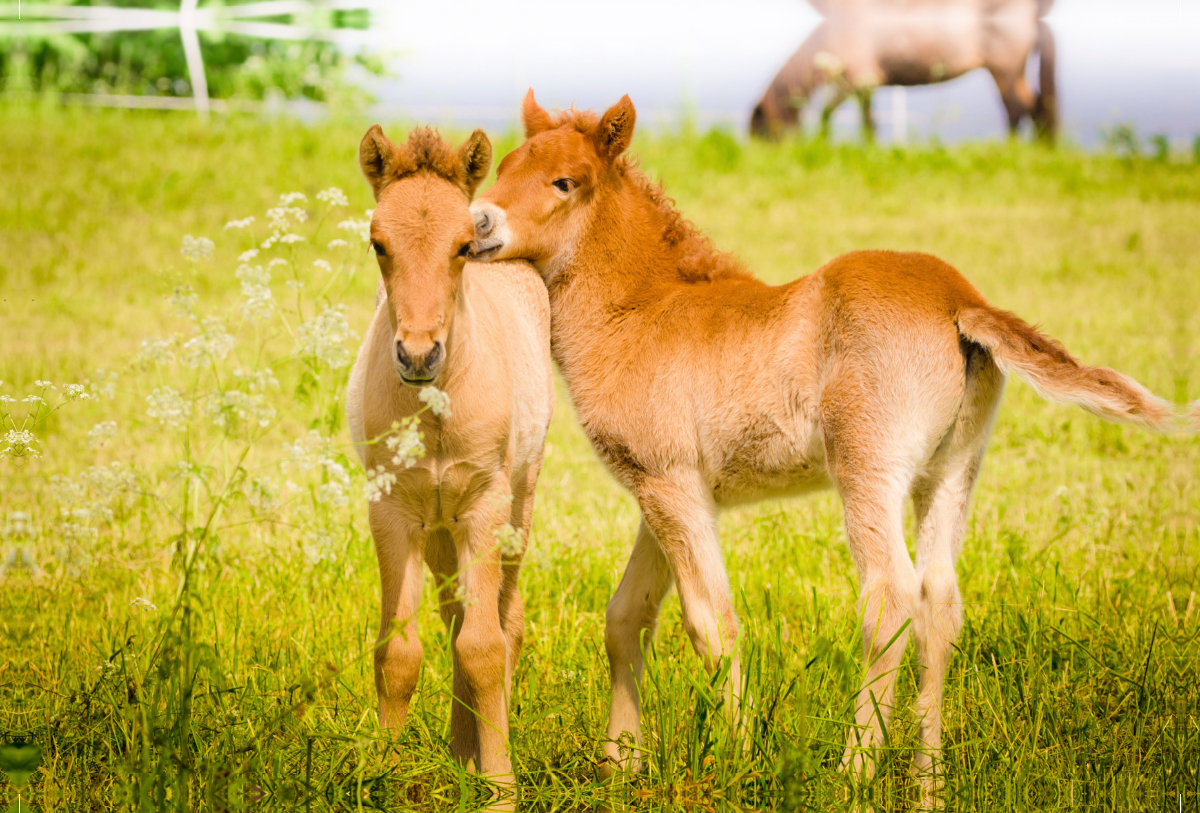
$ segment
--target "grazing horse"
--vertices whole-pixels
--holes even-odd
[[[930,795],[940,766],[942,688],[947,662],[963,617],[954,564],[963,538],[968,503],[1007,372],[1019,374],[1049,398],[1070,401],[1106,419],[1164,428],[1173,418],[1173,409],[1120,372],[1080,364],[1060,345],[1011,313],[992,307],[955,269],[929,254],[871,251],[843,254],[808,276],[780,286],[765,285],[694,229],[624,153],[632,137],[636,112],[627,95],[602,116],[571,110],[552,116],[529,93],[522,108],[526,141],[500,162],[496,183],[471,206],[477,231],[472,255],[483,260],[523,258],[533,263],[549,290],[552,350],[592,447],[638,501],[643,517],[627,568],[606,612],[606,644],[613,690],[605,750],[613,765],[638,765],[639,691],[645,644],[653,634],[663,599],[673,581],[678,587],[685,629],[708,670],[728,658],[731,677],[725,693],[732,715],[738,698],[737,622],[718,540],[717,512],[725,506],[833,486],[843,499],[848,544],[860,575],[863,650],[866,669],[842,765],[868,774],[892,710],[894,679],[911,629],[922,668],[917,706],[921,743],[916,763]],[[916,567],[906,551],[903,512],[905,497],[913,499],[918,522]]]
[[[456,152],[429,128],[413,129],[406,144],[395,146],[375,124],[362,139],[358,159],[377,201],[369,235],[382,272],[375,312],[350,377],[346,404],[352,437],[369,477],[381,483],[395,476],[390,492],[369,503],[369,524],[376,548],[382,583],[382,619],[374,663],[380,722],[385,728],[403,725],[423,657],[416,622],[425,561],[437,578],[440,616],[451,632],[453,656],[452,751],[463,762],[474,759],[476,769],[503,782],[512,779],[508,750],[508,699],[513,671],[522,646],[524,617],[517,579],[554,399],[549,346],[549,314],[546,290],[528,263],[514,262],[495,267],[466,261],[474,229],[467,205],[491,165],[491,145],[479,129]],[[377,440],[395,435],[396,423],[418,412],[435,393],[420,388],[434,386],[449,395],[450,407],[420,414],[425,455],[421,458]]]
[[[947,81],[982,66],[994,77],[1007,113],[1010,133],[1015,135],[1023,117],[1029,116],[1043,139],[1053,141],[1057,128],[1053,33],[1042,19],[1054,0],[827,0],[813,3],[825,18],[779,71],[751,115],[750,130],[754,136],[776,138],[789,129],[798,129],[802,108],[821,84],[831,84],[833,94],[821,114],[821,135],[827,137],[832,113],[852,94],[860,103],[864,132],[873,140],[875,127],[871,111],[872,92],[879,86],[915,86]],[[1039,53],[1039,91],[1035,97],[1025,81],[1025,65],[1035,48]]]

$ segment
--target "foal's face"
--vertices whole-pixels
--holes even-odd
[[[487,261],[514,258],[528,259],[544,273],[556,258],[568,257],[592,220],[598,199],[606,187],[621,183],[613,164],[632,138],[635,114],[628,96],[607,112],[596,126],[582,131],[571,121],[557,128],[548,113],[537,105],[531,90],[524,102],[523,115],[527,140],[502,160],[497,170],[497,182],[471,207],[475,226],[474,258]]]
[[[490,167],[491,147],[482,131],[478,131],[455,153],[431,130],[414,130],[406,145],[393,145],[376,125],[360,144],[360,164],[375,192],[377,204],[372,217],[370,237],[381,270],[394,330],[392,357],[402,382],[419,387],[436,380],[446,360],[446,341],[453,320],[463,270],[475,231],[468,206],[475,188]]]
[[[461,276],[473,236],[473,225],[465,195],[450,183],[430,173],[423,172],[391,184],[380,195],[371,223],[371,244],[377,256],[395,326],[394,354],[397,370],[404,383],[417,386],[433,382],[445,361],[445,342],[453,318]]]

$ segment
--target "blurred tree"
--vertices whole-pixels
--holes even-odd
[[[152,30],[38,35],[0,35],[0,88],[56,93],[106,93],[187,97],[192,93],[182,39],[178,27]],[[346,70],[356,65],[377,76],[383,72],[383,63],[379,56],[347,53],[332,42],[275,40],[201,30],[199,36],[210,97],[262,99],[276,93],[290,99],[304,98],[319,101],[367,95],[347,81]],[[309,14],[259,18],[255,21],[282,24],[295,23],[311,29],[368,28],[369,11],[314,8]],[[122,0],[118,3],[69,1],[63,5],[131,8],[178,11],[180,3],[169,0]],[[38,19],[38,5],[24,3],[23,20]]]

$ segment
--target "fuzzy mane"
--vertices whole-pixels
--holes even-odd
[[[456,160],[454,150],[440,135],[436,129],[426,126],[414,128],[408,135],[407,143],[408,159],[397,174],[396,178],[422,171],[428,171],[458,186],[462,181],[461,170]]]
[[[651,203],[662,224],[661,240],[676,256],[676,267],[683,282],[693,283],[710,282],[722,279],[753,279],[752,273],[733,255],[716,249],[709,238],[697,229],[675,206],[674,200],[666,195],[660,183],[654,183],[641,170],[636,159],[624,155],[617,159],[615,166],[621,177],[629,180],[640,194]],[[600,118],[595,112],[570,109],[558,111],[552,117],[552,130],[569,126],[581,134],[590,135],[599,124]]]

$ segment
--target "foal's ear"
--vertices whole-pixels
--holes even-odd
[[[374,124],[363,137],[359,147],[359,161],[361,170],[371,186],[377,200],[383,189],[393,177],[400,161],[399,149],[384,134],[379,124]]]
[[[553,120],[549,113],[536,102],[533,89],[531,87],[524,98],[522,106],[522,117],[526,140],[541,132],[553,129]]]
[[[628,95],[624,95],[619,101],[604,114],[592,135],[597,151],[602,158],[612,160],[619,156],[630,144],[634,130],[636,118],[636,111]]]
[[[482,129],[476,129],[468,140],[460,146],[457,152],[456,160],[463,178],[463,186],[468,198],[473,198],[478,186],[488,174],[492,160],[492,149],[489,139]]]

